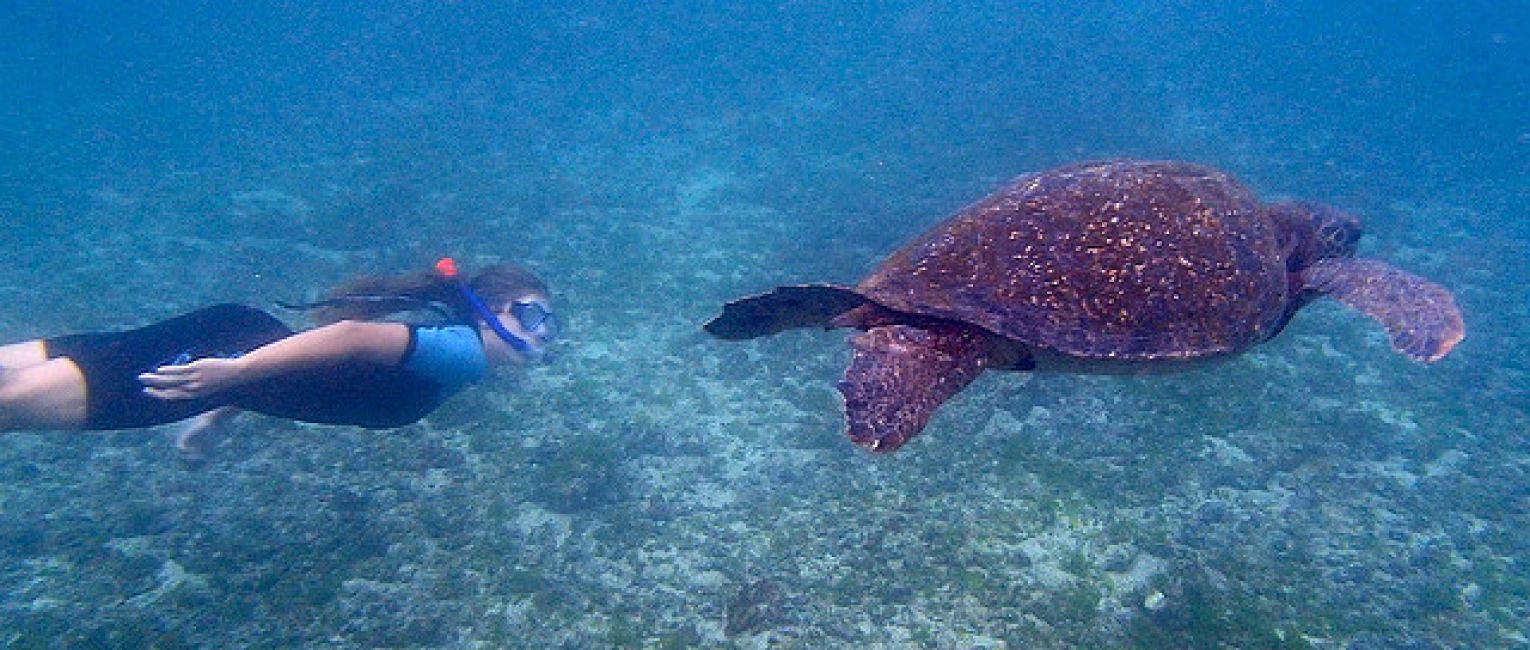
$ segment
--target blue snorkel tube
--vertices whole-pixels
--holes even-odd
[[[541,355],[541,351],[506,329],[500,319],[469,286],[467,282],[461,278],[454,260],[449,257],[443,257],[436,262],[435,271],[444,278],[452,281],[466,301],[477,315],[499,338],[513,349],[529,358],[535,359]]]

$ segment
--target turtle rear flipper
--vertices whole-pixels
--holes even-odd
[[[874,452],[892,452],[919,432],[942,403],[976,378],[992,361],[993,343],[989,336],[973,327],[949,324],[925,329],[906,325],[879,326],[849,338],[855,353],[838,387],[845,400],[847,432],[852,441]]]
[[[1464,323],[1450,291],[1441,286],[1376,260],[1331,259],[1318,262],[1302,273],[1306,288],[1326,294],[1343,304],[1365,314],[1380,323],[1386,330],[1395,349],[1419,361],[1432,362],[1444,357],[1464,336]]]
[[[722,314],[702,325],[705,331],[723,340],[743,340],[774,334],[785,330],[806,327],[829,327],[832,319],[866,302],[865,298],[845,286],[819,285],[794,285],[778,287],[769,292],[732,301],[724,305]]]

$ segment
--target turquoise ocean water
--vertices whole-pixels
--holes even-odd
[[[0,446],[0,644],[7,647],[884,648],[1244,647],[1383,648],[1526,647],[1530,639],[1530,158],[1530,7],[1518,2],[789,2],[524,3],[389,1],[363,3],[9,2],[0,16],[0,341],[137,325],[216,301],[272,305],[316,296],[351,273],[417,270],[448,254],[469,268],[517,260],[548,279],[568,327],[553,365],[496,376],[413,427],[381,432],[243,417],[200,463],[186,463],[157,432],[6,434]],[[1306,308],[1280,337],[1220,366],[1163,376],[987,375],[945,406],[921,436],[893,456],[870,456],[843,439],[834,383],[849,356],[842,332],[799,331],[741,344],[711,341],[698,328],[725,300],[789,281],[854,282],[901,242],[1012,176],[1080,159],[1121,156],[1187,159],[1227,169],[1264,197],[1320,199],[1361,215],[1369,230],[1361,250],[1451,287],[1467,320],[1467,338],[1446,360],[1425,367],[1393,353],[1375,326],[1327,302]]]

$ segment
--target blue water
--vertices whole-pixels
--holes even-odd
[[[324,3],[6,3],[0,11],[0,341],[137,325],[219,300],[264,305],[313,297],[352,273],[418,270],[445,253],[470,266],[517,260],[548,278],[569,328],[554,365],[510,373],[457,398],[422,424],[384,433],[243,417],[199,464],[182,461],[160,434],[10,433],[0,451],[0,643],[17,647],[1522,647],[1530,643],[1530,415],[1526,282],[1530,282],[1530,9],[1521,3],[1140,2],[643,3],[645,7],[391,0],[341,8]],[[1187,159],[1224,168],[1264,197],[1321,199],[1364,217],[1363,255],[1384,259],[1453,289],[1467,321],[1467,339],[1445,360],[1425,367],[1393,354],[1375,325],[1326,302],[1304,310],[1279,338],[1223,365],[1165,377],[986,376],[944,407],[922,436],[892,457],[871,457],[843,439],[834,382],[849,355],[841,333],[797,332],[745,343],[712,342],[697,329],[725,300],[784,282],[856,280],[901,242],[1012,176],[1080,159],[1119,156]]]

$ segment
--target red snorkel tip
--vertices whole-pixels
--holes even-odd
[[[458,274],[458,270],[455,261],[449,257],[443,257],[438,260],[434,266],[436,272],[443,277],[450,279],[455,278]]]

